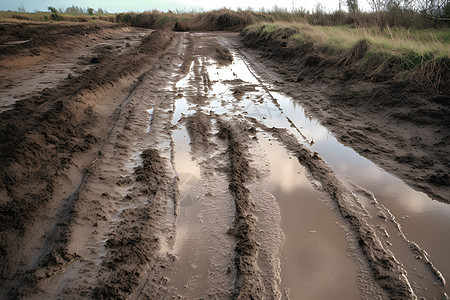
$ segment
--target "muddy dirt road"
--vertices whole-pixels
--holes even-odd
[[[256,54],[245,49],[235,33],[204,33],[132,32],[120,29],[124,37],[139,39],[125,53],[109,51],[103,54],[100,64],[80,71],[78,79],[83,85],[71,94],[65,82],[52,90],[32,92],[50,94],[17,102],[14,107],[6,96],[9,107],[1,115],[3,139],[14,129],[25,134],[15,141],[21,148],[0,162],[6,166],[1,185],[2,240],[1,298],[62,299],[96,298],[165,299],[446,299],[449,290],[445,281],[450,275],[449,246],[450,206],[443,201],[435,201],[342,144],[303,107],[300,99],[291,98],[282,78],[259,63]],[[12,123],[30,104],[38,101],[35,114],[26,112],[37,120],[24,128]],[[43,124],[39,113],[49,118],[57,118],[53,111],[56,106],[66,119]],[[88,85],[100,75],[110,75],[103,85]],[[18,85],[1,88],[2,95],[16,93]],[[3,157],[14,144],[1,147]],[[43,148],[50,152],[35,157]],[[320,97],[320,92],[303,97]],[[69,122],[68,129],[59,122]],[[44,130],[31,129],[45,125]],[[126,70],[116,76],[117,69]],[[36,82],[31,75],[27,82]]]

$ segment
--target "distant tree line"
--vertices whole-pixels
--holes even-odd
[[[369,3],[374,13],[378,14],[389,13],[402,13],[406,12],[415,13],[419,13],[423,15],[440,18],[450,18],[450,0],[368,0]],[[107,10],[100,8],[96,10],[92,8],[85,8],[74,5],[70,7],[64,8],[59,8],[56,10],[53,6],[54,11],[49,8],[47,9],[54,14],[57,13],[62,13],[74,15],[81,15],[108,14]],[[339,0],[339,11],[342,11],[342,7],[346,4],[347,8],[350,13],[355,13],[360,12],[358,0]],[[288,8],[285,8],[274,5],[272,9],[265,10],[264,8],[260,9],[261,13],[270,12],[289,12]],[[296,1],[292,0],[292,12],[308,14],[310,13],[304,8],[295,6]],[[315,7],[312,13],[319,14],[325,13],[326,8],[319,2]],[[26,12],[22,4],[17,10],[20,12]],[[204,11],[194,11],[194,8],[191,12],[202,12]],[[177,11],[177,13],[187,13],[185,12]],[[246,9],[253,11],[250,7]],[[238,7],[238,11],[243,10]]]
[[[302,17],[312,24],[321,25],[356,24],[359,26],[371,26],[375,25],[383,27],[387,26],[398,26],[419,28],[438,27],[448,27],[450,24],[450,0],[368,0],[373,12],[364,12],[360,10],[358,0],[339,0],[339,10],[330,13],[319,1],[311,12],[302,7],[297,7],[295,3],[299,0],[292,0],[292,9],[281,7],[274,5],[272,9],[260,9],[259,12],[264,14],[277,15],[287,21],[291,21],[290,14]],[[344,7],[347,7],[348,13],[344,12]],[[255,11],[252,9],[247,7],[247,11]]]
[[[450,18],[450,0],[368,0],[369,3],[374,13],[379,14],[391,12],[392,13],[405,13],[403,12],[417,13],[434,17],[446,18]],[[360,12],[358,0],[339,0],[339,8],[338,10],[340,13],[346,4],[349,13],[355,13]],[[292,0],[292,12],[307,14],[311,13],[302,7],[296,7],[296,1]],[[319,1],[312,12],[314,14],[324,14],[326,9]],[[281,8],[276,5],[270,10],[259,10],[262,12],[288,12],[288,8]]]
[[[450,18],[450,2],[447,0],[369,0],[371,7],[375,13],[386,12],[396,12],[409,11],[424,14],[435,17]],[[350,1],[358,1],[356,0],[347,0]]]
[[[96,9],[95,11],[93,8],[84,8],[77,6],[73,5],[70,7],[64,8],[66,9],[60,8],[56,9],[56,8],[52,6],[48,6],[48,11],[52,13],[52,15],[57,15],[58,13],[62,14],[81,15],[86,15],[84,14],[91,15],[98,14],[100,15],[104,14],[108,14],[108,11],[101,8]],[[19,12],[26,12],[26,11],[23,5],[20,5],[17,10]]]
[[[77,6],[73,5],[70,7],[68,7],[64,9],[60,8],[58,10],[59,13],[63,13],[75,15],[80,14],[84,14],[93,15],[94,13],[97,14],[105,14],[109,13],[105,10],[101,8],[98,8],[96,11],[92,8],[84,8]]]

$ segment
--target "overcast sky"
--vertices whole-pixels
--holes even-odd
[[[172,0],[168,1],[164,0],[100,0],[96,1],[90,0],[0,0],[0,10],[17,10],[21,5],[27,11],[47,11],[47,6],[53,6],[57,8],[65,8],[74,5],[85,8],[90,7],[96,9],[100,7],[110,12],[125,12],[132,11],[139,12],[156,9],[164,11],[177,9],[181,10],[202,9],[207,10],[223,8],[225,7],[233,9],[241,8],[245,9],[249,7],[258,10],[261,8],[270,9],[275,5],[289,9],[302,7],[308,10],[312,11],[318,2],[328,11],[337,11],[339,0],[279,0],[275,1],[263,0],[190,0]],[[370,10],[367,0],[359,0],[361,9],[366,11]]]

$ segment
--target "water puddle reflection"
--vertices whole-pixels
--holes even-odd
[[[173,250],[178,256],[177,270],[170,276],[177,292],[189,298],[206,296],[201,287],[211,287],[212,277],[210,273],[213,264],[218,264],[220,260],[204,259],[215,256],[205,238],[199,238],[199,234],[220,239],[226,246],[228,258],[233,251],[232,243],[219,225],[227,229],[233,220],[233,202],[228,193],[227,179],[216,174],[202,175],[199,165],[190,151],[189,138],[184,125],[179,125],[182,118],[200,110],[207,115],[213,114],[223,119],[252,117],[268,127],[287,128],[304,145],[315,152],[329,164],[350,189],[354,191],[354,184],[372,192],[381,204],[391,211],[396,217],[407,237],[421,246],[430,254],[430,259],[446,278],[450,278],[450,266],[446,249],[450,248],[450,239],[446,238],[450,229],[450,206],[432,200],[424,194],[413,190],[396,177],[389,174],[351,149],[340,144],[330,132],[310,116],[292,99],[261,84],[249,69],[242,58],[233,53],[233,63],[228,66],[220,66],[211,60],[198,58],[194,60],[187,75],[175,84],[176,97],[174,101],[172,125],[177,126],[172,135],[175,146],[175,167],[179,177],[180,201],[180,214],[177,224],[177,239]],[[277,200],[281,216],[281,227],[286,238],[280,254],[281,274],[281,292],[293,299],[303,298],[324,299],[336,298],[345,299],[360,298],[353,260],[347,256],[348,243],[341,227],[342,223],[339,214],[321,201],[321,194],[314,189],[297,160],[289,156],[283,148],[268,135],[259,134],[259,143],[265,151],[270,164],[270,175],[267,190]],[[413,275],[408,275],[417,293],[419,285],[426,288],[417,294],[426,297],[440,297],[442,291],[449,292],[447,287],[441,288],[434,286],[429,274],[421,274],[422,278],[406,265],[405,269]],[[391,249],[399,261],[408,264],[412,257],[400,240],[392,238],[386,246]],[[373,218],[373,226],[379,230],[380,225],[369,202],[360,199]],[[205,216],[210,216],[213,230],[205,230]],[[232,265],[232,260],[219,267],[227,275],[226,266]],[[215,210],[210,209],[215,205],[223,205]],[[214,179],[218,186],[210,186]],[[226,202],[221,203],[217,197]]]
[[[268,179],[268,190],[276,199],[281,209],[281,228],[285,236],[285,241],[280,251],[281,263],[281,292],[292,299],[360,299],[360,293],[358,288],[355,262],[348,255],[347,250],[348,244],[341,226],[344,221],[326,204],[321,201],[322,193],[316,190],[306,176],[306,171],[298,162],[296,158],[291,157],[281,145],[267,134],[259,134],[259,143],[265,152],[270,164],[270,175]]]
[[[284,113],[289,116],[300,130],[310,139],[314,140],[314,144],[310,148],[318,153],[334,170],[348,186],[353,183],[363,187],[373,193],[381,204],[388,208],[397,218],[409,239],[417,243],[429,253],[432,261],[445,278],[450,278],[450,266],[446,249],[450,246],[450,239],[440,237],[446,236],[446,232],[450,232],[450,224],[448,220],[450,216],[450,205],[431,200],[426,194],[414,190],[398,178],[386,172],[372,162],[356,153],[353,149],[346,147],[337,141],[331,133],[316,120],[312,119],[305,111],[290,98],[279,93],[273,93]],[[436,287],[430,279],[431,274],[426,274],[427,279],[420,278],[422,276],[409,276],[410,280],[418,286],[425,286],[428,290],[421,291],[425,297],[440,297],[441,289]],[[411,252],[402,250],[398,252],[392,249],[397,258],[401,261],[410,261]],[[415,268],[405,265],[406,270],[412,274]],[[449,288],[443,288],[448,294]]]

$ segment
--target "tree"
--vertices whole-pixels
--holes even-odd
[[[87,10],[89,15],[91,15],[92,16],[94,11],[93,8],[88,8]]]
[[[450,2],[447,2],[444,7],[444,17],[446,18],[450,18]]]
[[[325,14],[325,9],[323,5],[319,2],[317,3],[316,4],[314,10],[314,14],[318,15],[322,15]]]
[[[48,9],[51,13],[51,19],[57,21],[59,21],[59,17],[57,13],[57,9],[55,7],[49,6]]]
[[[347,0],[347,5],[350,13],[354,13],[358,12],[359,8],[358,5],[358,1],[356,0]]]
[[[71,7],[67,7],[65,11],[66,14],[71,14],[75,15],[80,14],[84,14],[85,12],[82,7],[77,7],[79,6],[72,5]]]

